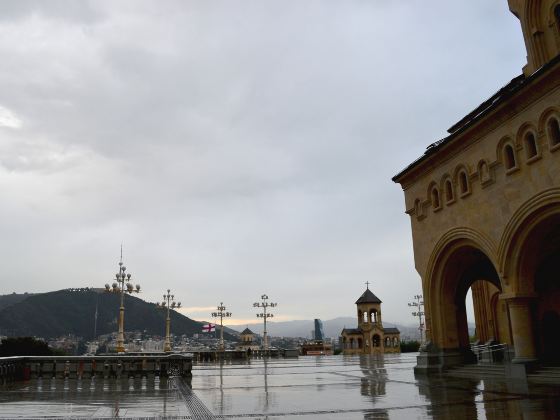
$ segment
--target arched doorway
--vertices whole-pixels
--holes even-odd
[[[430,284],[430,290],[426,304],[430,311],[431,323],[431,341],[446,354],[447,358],[443,363],[452,365],[476,361],[470,349],[470,341],[466,307],[465,303],[468,290],[472,287],[472,294],[475,311],[475,322],[480,329],[485,331],[481,341],[494,338],[495,331],[508,330],[499,326],[502,322],[495,321],[492,314],[496,311],[492,306],[492,297],[495,304],[499,301],[494,297],[502,293],[502,286],[493,262],[474,241],[467,239],[457,239],[441,250],[435,264]]]
[[[522,292],[534,294],[534,298],[530,304],[530,311],[534,328],[535,351],[538,359],[547,364],[560,365],[560,337],[559,333],[560,329],[560,212],[541,219],[530,227],[530,233],[526,236],[521,249],[519,261],[518,278],[519,283],[518,287]]]

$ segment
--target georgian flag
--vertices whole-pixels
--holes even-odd
[[[210,332],[214,332],[215,330],[215,325],[210,323],[208,324],[203,325],[202,330],[202,332],[206,333]]]

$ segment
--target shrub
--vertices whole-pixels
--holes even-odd
[[[420,342],[414,340],[410,340],[408,341],[401,341],[400,346],[401,351],[402,353],[413,352],[419,352]]]
[[[3,340],[0,344],[0,357],[17,356],[49,356],[54,354],[45,341],[37,340],[32,337],[11,337]]]

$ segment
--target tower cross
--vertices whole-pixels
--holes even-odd
[[[370,282],[368,281],[365,282],[367,289],[369,289],[369,286]]]

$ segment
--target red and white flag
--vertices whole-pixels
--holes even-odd
[[[215,325],[210,323],[208,324],[203,325],[202,330],[202,332],[208,333],[209,332],[214,332],[215,330]]]

